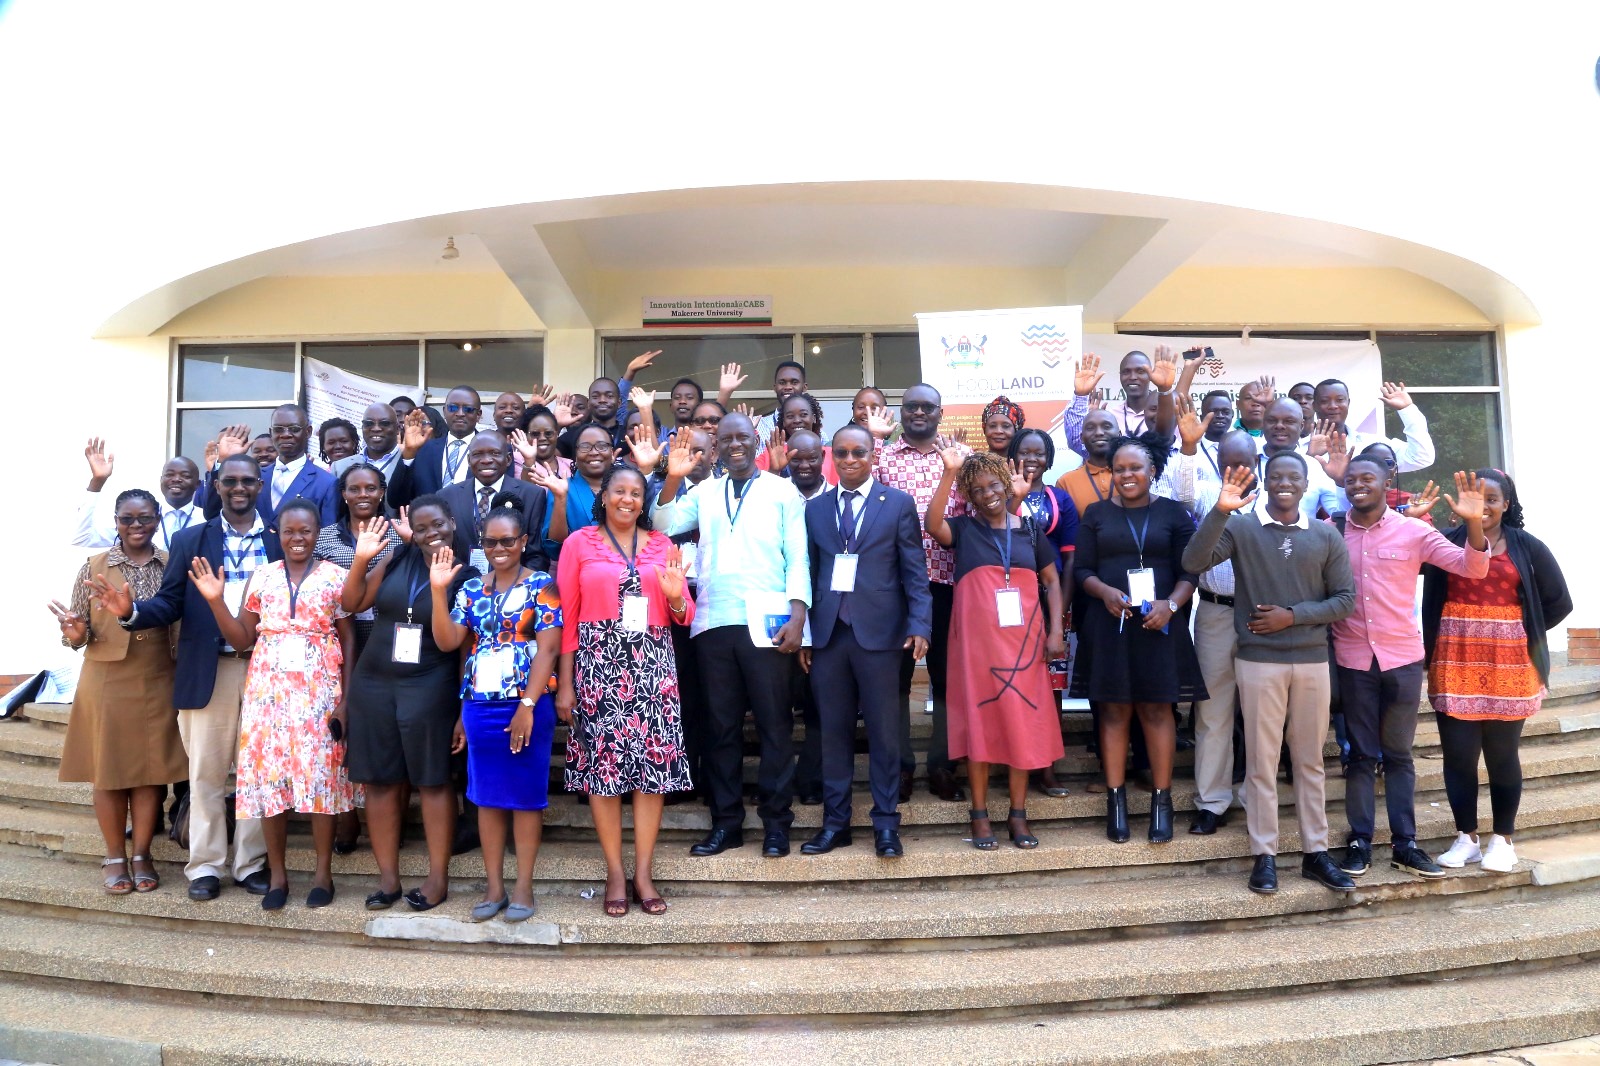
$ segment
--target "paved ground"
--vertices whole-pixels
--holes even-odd
[[[1600,1036],[1503,1051],[1491,1055],[1433,1060],[1427,1066],[1523,1066],[1593,1066],[1600,1061]]]

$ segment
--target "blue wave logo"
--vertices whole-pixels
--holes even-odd
[[[1024,346],[1037,352],[1043,365],[1051,370],[1060,365],[1063,356],[1068,354],[1071,338],[1065,331],[1057,329],[1053,324],[1033,324],[1021,331],[1020,340]]]

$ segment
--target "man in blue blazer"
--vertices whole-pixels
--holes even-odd
[[[918,659],[925,654],[932,631],[932,611],[919,516],[912,496],[871,479],[875,440],[867,429],[852,422],[836,432],[831,443],[839,487],[811,500],[805,508],[814,586],[811,624],[813,647],[800,653],[802,666],[810,671],[822,731],[824,827],[800,850],[812,856],[851,844],[851,787],[855,720],[859,713],[867,730],[875,849],[880,858],[900,857],[898,800],[900,773],[898,683],[902,651],[909,648]]]
[[[133,603],[126,588],[97,585],[97,596],[127,629],[138,630],[180,624],[173,697],[181,735],[189,760],[190,798],[190,858],[186,868],[191,900],[211,900],[221,892],[220,877],[228,867],[225,804],[227,777],[237,752],[239,714],[250,650],[230,648],[222,638],[210,606],[190,582],[191,562],[203,557],[224,580],[224,601],[236,614],[254,571],[282,558],[276,537],[271,537],[256,504],[264,486],[259,467],[246,452],[222,461],[215,481],[222,513],[202,524],[188,526],[173,537],[161,587],[152,598]],[[240,819],[236,826],[232,869],[235,882],[254,894],[265,894],[269,886],[262,820]]]
[[[406,416],[401,434],[401,460],[390,477],[387,498],[391,508],[406,506],[417,496],[438,493],[447,485],[464,483],[470,479],[466,452],[478,430],[482,402],[476,390],[468,386],[457,386],[447,394],[443,417],[447,432],[441,436],[434,436],[421,414]]]

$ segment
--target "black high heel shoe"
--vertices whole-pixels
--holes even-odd
[[[1008,831],[1012,842],[1017,848],[1026,850],[1036,848],[1039,843],[1038,839],[1029,832],[1018,833],[1015,823],[1020,821],[1025,829],[1027,828],[1027,812],[1025,808],[1012,808],[1008,815]]]
[[[981,837],[977,835],[977,831],[973,827],[971,841],[974,847],[980,850],[995,850],[998,846],[998,842],[992,833]],[[989,814],[986,808],[969,810],[969,819],[973,821],[980,819],[989,820]]]
[[[1106,835],[1109,840],[1116,843],[1127,842],[1130,838],[1126,789],[1125,785],[1107,789],[1106,796],[1107,805],[1106,828]]]
[[[1151,818],[1148,837],[1149,841],[1155,843],[1171,842],[1173,835],[1173,809],[1170,789],[1153,789],[1151,805]]]

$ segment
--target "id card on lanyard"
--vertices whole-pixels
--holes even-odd
[[[1005,587],[995,590],[998,625],[1003,628],[1015,627],[1023,625],[1020,589],[1011,586],[1013,536],[1008,517],[1008,526],[1002,531],[997,531],[991,527],[986,526],[1000,556],[1004,573]]]
[[[644,633],[648,627],[648,599],[640,594],[621,593],[620,621],[623,629],[631,633]],[[633,532],[630,553],[624,553],[611,528],[602,524],[608,538],[621,558],[628,574],[632,576],[637,576],[638,529]]]
[[[310,637],[303,633],[290,633],[283,636],[278,659],[278,667],[288,672],[301,673],[310,672],[313,664],[313,646]],[[284,575],[289,593],[289,615],[291,620],[296,618],[298,601],[301,590],[315,569],[318,561],[313,559],[298,584],[290,580],[286,563],[284,569]]]
[[[490,640],[495,642],[486,644],[481,639],[474,655],[474,691],[484,695],[505,693],[516,688],[516,649],[512,643],[498,643],[499,634],[504,631],[507,618],[506,608],[514,594],[522,587],[520,579],[496,599],[491,592],[491,615],[494,621]],[[518,601],[518,610],[521,610],[522,601]]]
[[[414,576],[408,583],[407,619],[406,623],[395,623],[391,661],[402,664],[419,664],[423,626],[414,622],[414,607],[418,594],[429,585],[428,575],[425,569],[419,578]]]
[[[1154,570],[1144,565],[1144,548],[1147,540],[1150,512],[1147,505],[1141,530],[1135,531],[1131,518],[1123,508],[1123,514],[1139,557],[1139,568],[1127,570],[1128,590],[1128,599],[1133,606],[1146,610],[1154,603],[1156,598]]]

